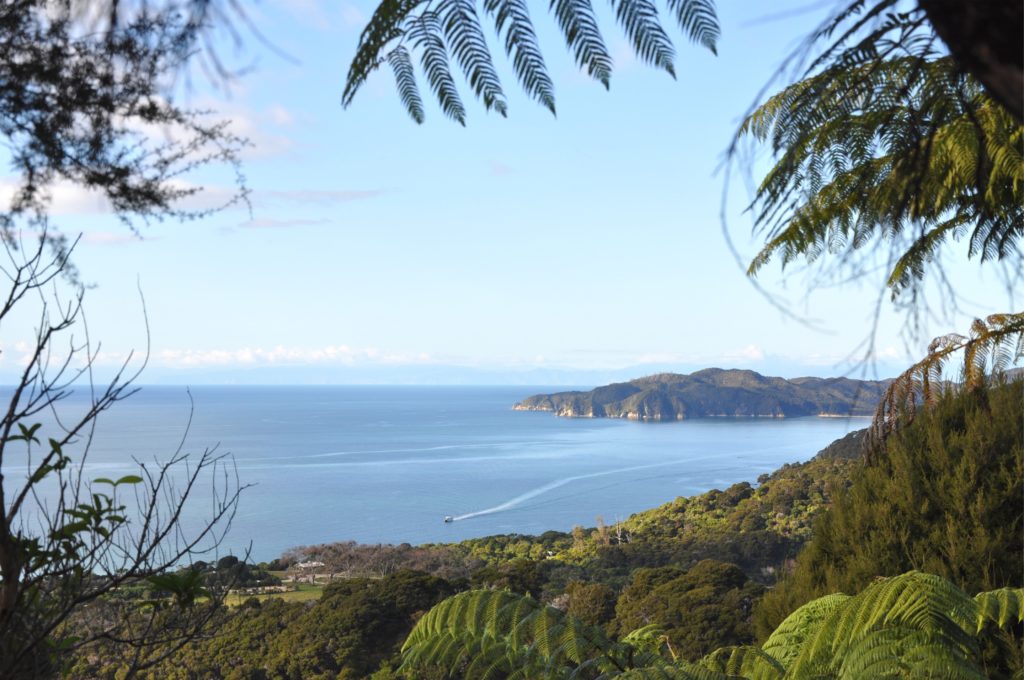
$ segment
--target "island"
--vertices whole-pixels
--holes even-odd
[[[843,377],[831,378],[804,377],[791,379],[764,376],[751,370],[709,368],[690,374],[663,373],[599,387],[589,391],[573,391],[531,396],[514,405],[515,410],[548,411],[562,417],[621,418],[643,421],[670,421],[694,418],[725,417],[872,416],[890,380],[868,381]]]

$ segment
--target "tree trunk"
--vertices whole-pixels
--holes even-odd
[[[990,95],[1004,106],[1019,121],[1024,122],[1024,2],[1020,0],[918,0],[939,37],[944,41],[956,61],[982,83]]]

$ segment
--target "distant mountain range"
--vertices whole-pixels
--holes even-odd
[[[873,415],[882,394],[891,381],[867,381],[844,378],[820,378],[808,377],[789,379],[770,377],[748,370],[710,368],[687,375],[671,373],[656,374],[627,382],[610,384],[590,391],[574,391],[532,396],[514,405],[515,410],[549,411],[559,416],[625,418],[644,421],[662,421],[709,417],[772,417]]]

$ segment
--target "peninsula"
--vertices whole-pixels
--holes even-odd
[[[514,405],[514,410],[549,411],[564,417],[593,417],[624,418],[643,421],[665,421],[714,417],[871,416],[890,381],[868,381],[845,378],[823,378],[805,377],[788,380],[780,377],[767,377],[750,370],[709,368],[688,375],[671,373],[656,374],[627,382],[608,385],[589,391],[573,391],[531,396]]]

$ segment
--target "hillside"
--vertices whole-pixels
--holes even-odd
[[[625,418],[644,421],[663,421],[710,417],[791,417],[821,415],[872,415],[879,400],[889,381],[865,381],[846,378],[820,378],[806,377],[789,380],[778,377],[767,377],[748,370],[710,368],[687,375],[664,373],[600,387],[587,392],[575,391],[531,396],[514,405],[515,410],[549,411],[559,416]]]

